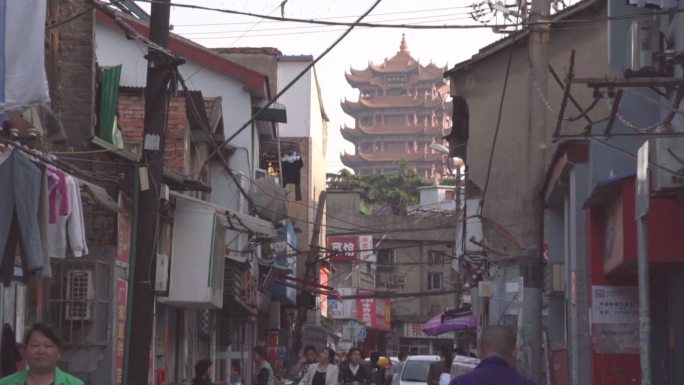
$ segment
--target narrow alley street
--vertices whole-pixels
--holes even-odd
[[[684,280],[684,0],[433,0],[421,3],[409,0],[221,0],[0,0],[0,321],[0,385],[684,385]]]

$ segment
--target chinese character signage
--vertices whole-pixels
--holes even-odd
[[[329,236],[327,239],[328,246],[331,250],[331,261],[349,261],[358,259],[359,241],[359,236]]]
[[[592,286],[592,339],[595,351],[604,354],[638,354],[640,346],[638,300],[638,288],[631,286]]]
[[[390,303],[388,299],[370,298],[363,298],[358,300],[358,319],[365,324],[368,328],[383,331],[391,331],[391,323],[390,319],[391,315],[390,310]],[[363,291],[359,290],[359,295],[367,296],[371,296],[375,293],[372,291]]]
[[[126,317],[127,295],[127,281],[123,279],[117,279],[117,305],[115,339],[115,385],[121,385],[122,381],[124,362],[125,341],[126,329]]]
[[[122,208],[122,212],[118,213],[117,220],[117,231],[118,235],[117,240],[116,261],[127,264],[129,263],[130,259],[131,228],[132,228],[131,224],[132,206],[130,202],[121,194],[120,194],[118,202],[120,207]]]
[[[638,323],[639,313],[638,309],[639,305],[638,298],[638,288],[630,286],[592,286],[592,323],[599,324],[634,323]]]
[[[374,248],[372,235],[363,235],[359,237],[359,258],[360,260],[372,263],[376,263],[377,259],[373,249]]]
[[[404,326],[404,337],[409,338],[427,338],[430,337],[426,335],[422,330],[422,324],[418,323],[405,323]]]

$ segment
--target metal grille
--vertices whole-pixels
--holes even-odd
[[[94,295],[93,290],[92,271],[88,270],[70,270],[67,272],[66,293],[66,298],[70,302],[66,304],[66,320],[90,320],[91,316],[91,307],[90,300],[92,300]]]
[[[210,311],[208,310],[203,310],[199,312],[198,323],[198,332],[199,336],[209,336],[210,332]]]
[[[103,262],[83,259],[65,259],[63,260],[53,260],[53,271],[54,279],[47,289],[47,296],[45,316],[47,322],[54,326],[59,332],[67,346],[82,346],[105,345],[110,341],[108,334],[110,325],[111,305],[114,279],[111,265]]]

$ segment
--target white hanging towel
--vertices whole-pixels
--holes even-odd
[[[19,112],[31,106],[41,104],[49,101],[49,92],[44,62],[45,38],[46,0],[0,0],[0,124],[5,114],[13,112]]]

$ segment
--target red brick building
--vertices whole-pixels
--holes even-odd
[[[341,104],[344,111],[355,119],[355,127],[342,127],[343,138],[355,144],[355,154],[342,154],[341,159],[345,166],[352,168],[358,175],[377,174],[397,171],[399,167],[398,162],[402,160],[408,161],[425,179],[440,181],[448,172],[446,165],[442,160],[442,155],[429,147],[433,142],[442,144],[451,126],[450,106],[447,102],[448,86],[442,75],[446,69],[433,64],[421,65],[419,61],[410,55],[404,36],[397,54],[380,64],[369,63],[368,67],[362,70],[351,69],[345,76],[350,85],[359,90],[359,101],[346,100]]]

